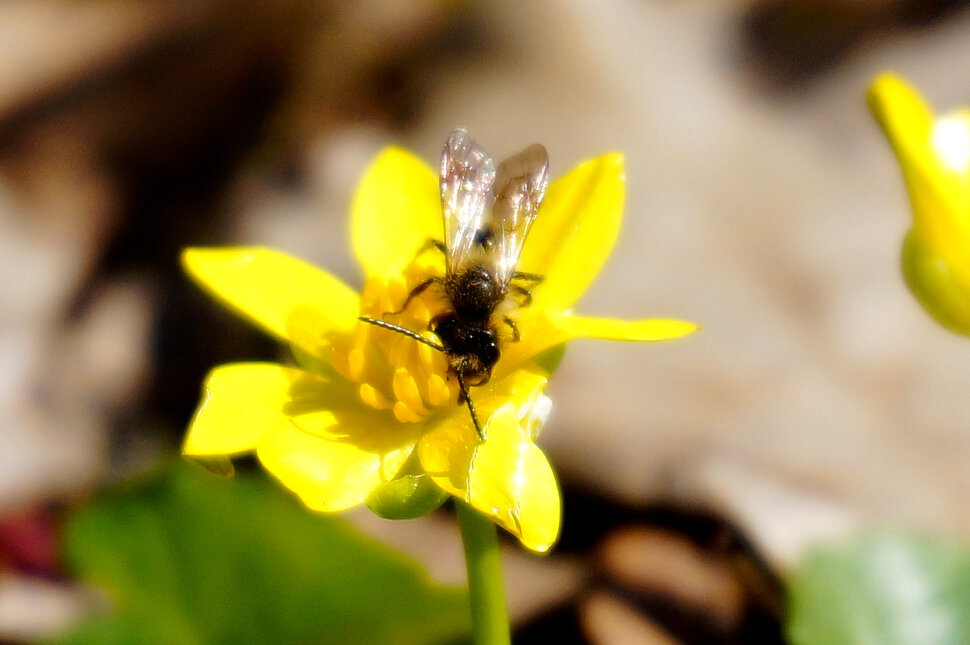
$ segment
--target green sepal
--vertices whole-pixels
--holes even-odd
[[[950,260],[934,250],[932,246],[924,242],[916,233],[911,231],[905,238],[902,253],[902,271],[906,282],[910,290],[926,311],[943,326],[957,333],[970,336],[970,286],[961,274],[960,270]]]
[[[418,475],[404,475],[379,486],[368,496],[366,503],[373,513],[385,519],[412,519],[424,516],[441,506],[448,497],[447,493],[434,484],[430,477],[424,474]]]

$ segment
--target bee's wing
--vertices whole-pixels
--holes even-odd
[[[548,184],[548,153],[543,145],[533,144],[521,152],[503,161],[498,168],[494,185],[495,200],[489,225],[494,234],[496,242],[491,260],[499,280],[503,286],[507,285],[514,272],[526,237],[536,216]]]
[[[479,233],[484,224],[485,214],[490,211],[493,198],[492,186],[496,172],[493,159],[461,128],[452,131],[443,149],[440,170],[440,186],[443,209],[446,252],[446,266],[449,273],[459,271],[476,250]]]

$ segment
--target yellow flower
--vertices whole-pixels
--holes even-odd
[[[965,108],[936,118],[921,97],[901,79],[884,73],[875,79],[868,92],[869,106],[889,141],[902,169],[913,213],[913,225],[904,242],[902,254],[903,273],[909,288],[926,310],[943,325],[957,332],[970,335],[970,109]]]
[[[204,396],[185,439],[183,454],[194,459],[228,465],[226,457],[254,451],[263,465],[311,509],[334,512],[363,503],[380,506],[384,498],[429,488],[460,498],[515,535],[531,550],[546,551],[558,537],[561,510],[558,486],[548,460],[534,442],[551,405],[543,393],[549,365],[540,354],[578,336],[649,342],[686,335],[696,326],[673,320],[620,321],[576,316],[569,311],[595,277],[615,242],[621,220],[624,185],[621,155],[611,154],[586,162],[550,186],[519,263],[520,270],[545,275],[530,304],[514,313],[521,340],[505,342],[489,383],[471,390],[486,441],[479,439],[441,353],[402,334],[358,321],[359,316],[382,318],[427,335],[428,320],[445,305],[429,290],[416,297],[404,313],[395,314],[413,287],[445,268],[440,252],[419,250],[442,235],[442,216],[435,174],[423,162],[403,150],[389,147],[371,164],[358,189],[352,212],[352,244],[367,279],[361,295],[330,274],[284,254],[263,248],[187,249],[182,260],[188,273],[216,298],[291,347],[298,366],[243,362],[217,367],[207,377]]]

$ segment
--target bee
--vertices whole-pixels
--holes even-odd
[[[517,271],[516,267],[525,241],[537,214],[548,184],[548,153],[542,145],[534,144],[497,165],[464,129],[455,129],[443,148],[440,167],[440,188],[443,211],[444,242],[433,240],[428,243],[445,254],[445,272],[443,277],[432,277],[413,288],[398,313],[405,311],[412,300],[429,288],[436,288],[449,306],[430,320],[428,328],[439,338],[437,343],[412,330],[379,319],[360,317],[361,321],[404,334],[441,352],[447,357],[449,374],[455,376],[459,385],[459,403],[466,403],[475,429],[481,439],[485,438],[467,388],[486,384],[501,355],[499,325],[505,325],[511,333],[513,342],[519,341],[519,331],[510,315],[517,307],[527,306],[532,300],[531,289],[541,282],[542,276]]]

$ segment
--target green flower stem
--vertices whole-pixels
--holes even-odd
[[[496,527],[491,521],[467,504],[456,501],[457,515],[464,548],[475,645],[507,645],[511,643],[509,622],[506,604]]]

